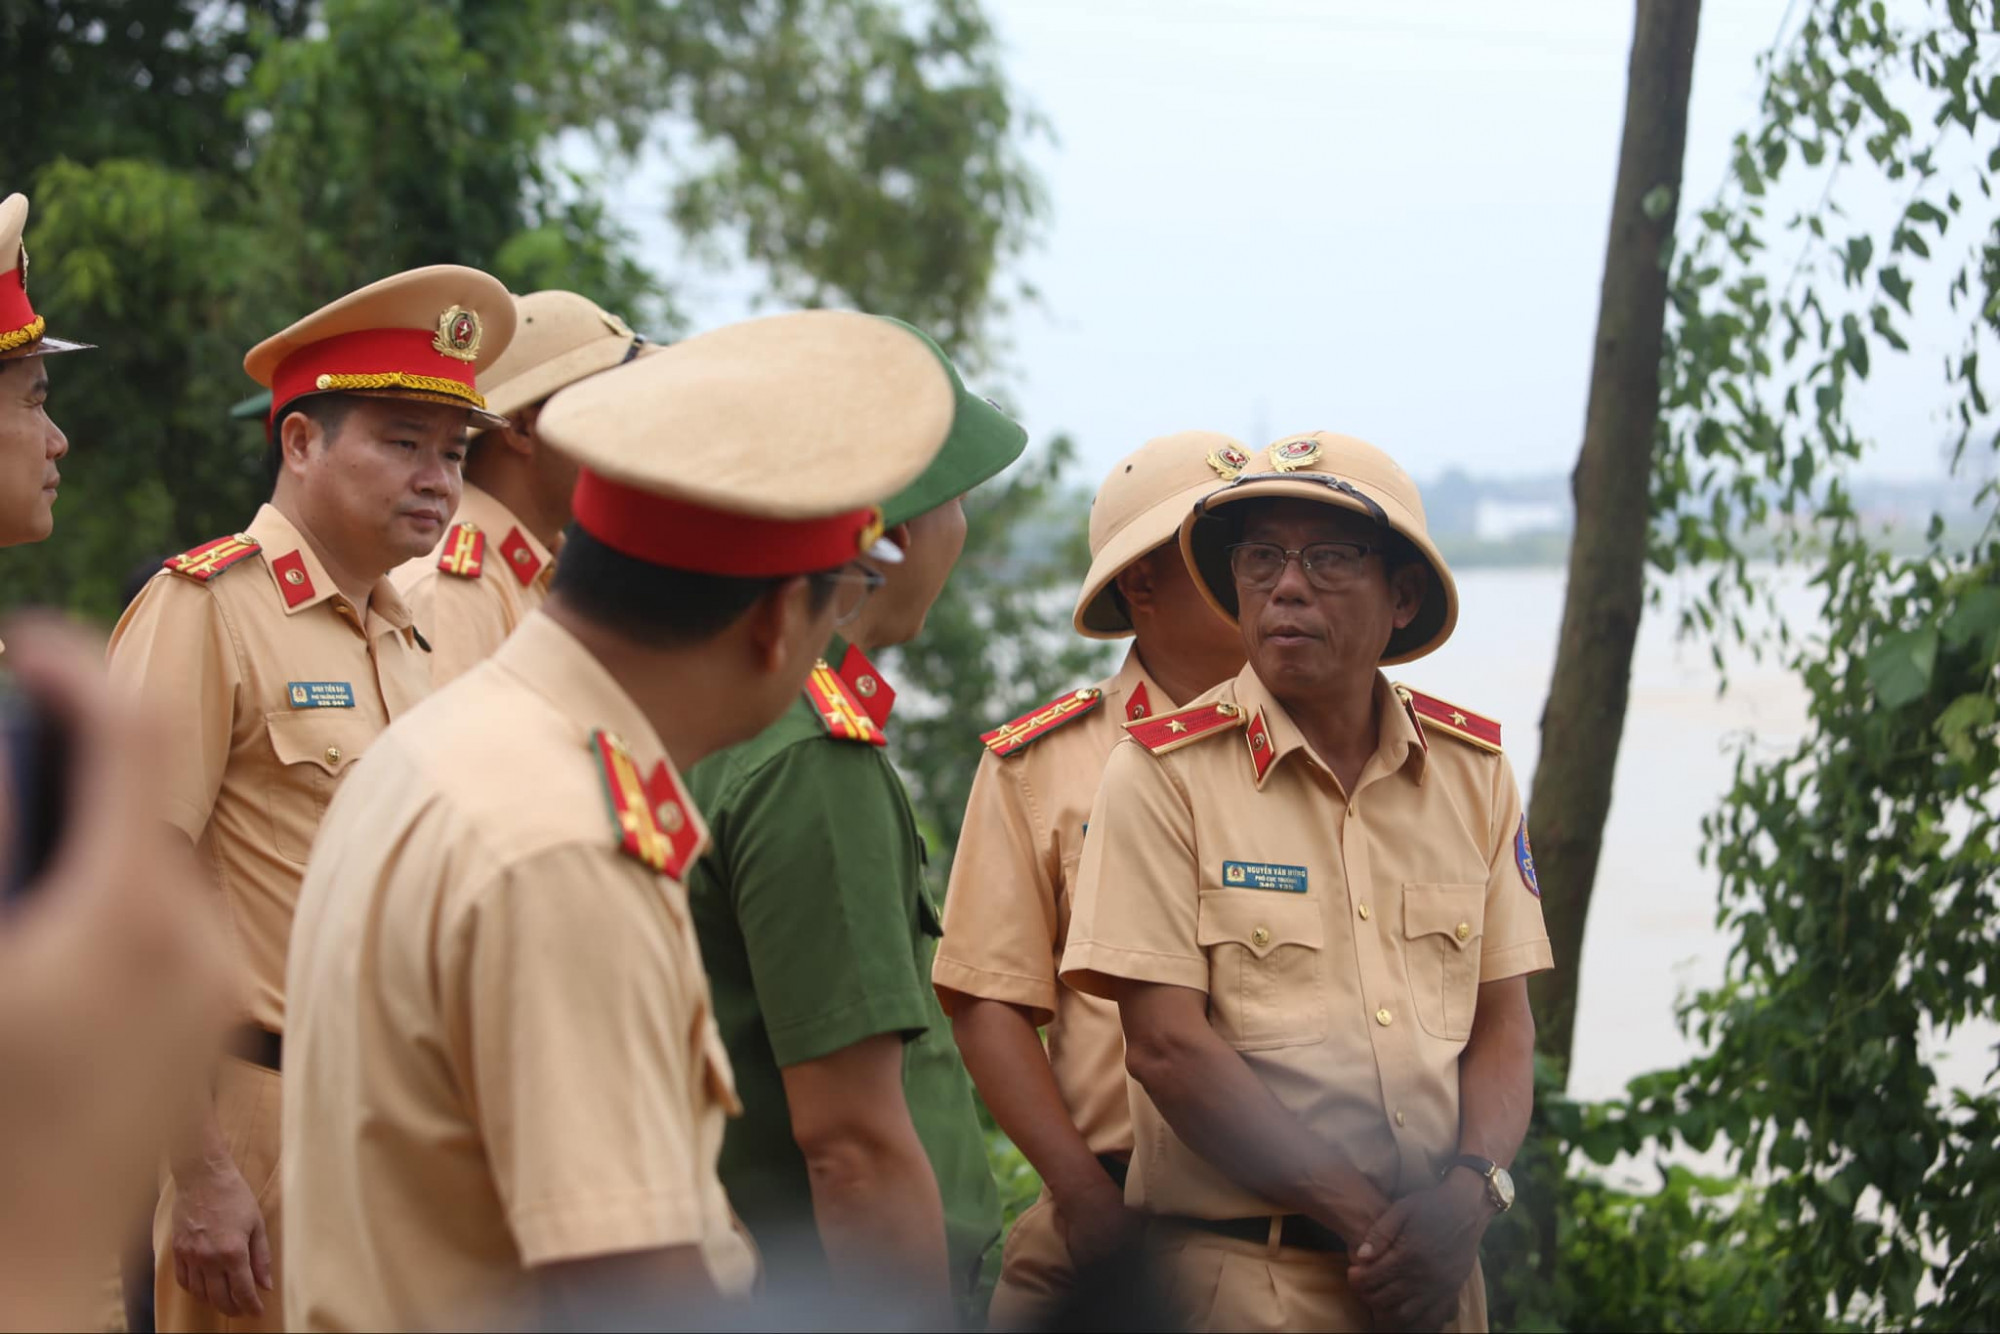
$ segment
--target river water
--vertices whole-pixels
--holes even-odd
[[[1570,1092],[1585,1098],[1614,1096],[1632,1076],[1676,1063],[1690,1050],[1673,1021],[1677,997],[1720,979],[1729,944],[1715,924],[1716,876],[1700,864],[1701,819],[1715,809],[1730,784],[1737,749],[1746,742],[1764,756],[1788,751],[1805,729],[1804,688],[1778,662],[1729,657],[1727,693],[1716,693],[1720,677],[1704,643],[1676,640],[1677,590],[1669,588],[1664,605],[1648,612],[1636,648],[1630,704],[1582,964]],[[1531,782],[1540,741],[1539,726],[1559,633],[1565,570],[1552,568],[1470,569],[1458,577],[1462,613],[1457,631],[1441,652],[1391,672],[1397,679],[1503,721],[1505,746],[1525,791]],[[1946,1084],[1977,1088],[1994,1069],[1995,1028],[1964,1029],[1936,1047]],[[1798,574],[1771,572],[1766,579],[1793,634],[1812,633],[1818,598]]]

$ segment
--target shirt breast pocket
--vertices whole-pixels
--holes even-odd
[[[276,762],[264,794],[272,824],[274,849],[288,861],[306,863],[315,834],[338,782],[368,743],[373,730],[351,711],[327,709],[267,714],[267,732]]]
[[[1412,999],[1420,1024],[1430,1036],[1449,1041],[1463,1041],[1470,1035],[1477,998],[1486,885],[1482,884],[1433,884],[1411,883],[1404,885],[1403,903],[1405,960]]]
[[[1268,891],[1225,889],[1200,891],[1196,934],[1209,959],[1211,1018],[1219,1034],[1238,1050],[1255,1050],[1316,1043],[1327,1035],[1329,1010],[1322,968],[1324,929],[1318,900],[1300,895]]]

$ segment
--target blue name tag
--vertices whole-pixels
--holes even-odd
[[[1307,869],[1301,866],[1226,860],[1223,864],[1223,882],[1225,887],[1297,893],[1304,893],[1307,889]]]
[[[291,707],[295,709],[322,708],[355,708],[354,692],[350,683],[333,681],[288,682],[288,696]]]

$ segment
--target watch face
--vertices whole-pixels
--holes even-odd
[[[1511,1176],[1506,1169],[1495,1166],[1489,1180],[1496,1202],[1502,1212],[1512,1207],[1515,1201],[1515,1188]]]

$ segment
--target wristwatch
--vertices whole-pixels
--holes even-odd
[[[1449,1160],[1440,1174],[1441,1178],[1457,1167],[1465,1167],[1484,1179],[1487,1199],[1499,1214],[1509,1210],[1515,1202],[1515,1187],[1511,1176],[1506,1169],[1489,1159],[1478,1155],[1460,1154]]]

